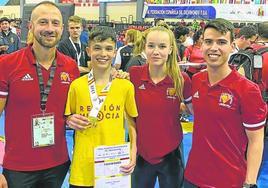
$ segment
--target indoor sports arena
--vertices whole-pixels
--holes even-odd
[[[268,31],[268,8],[266,0],[46,0],[0,0],[0,188],[268,188]]]

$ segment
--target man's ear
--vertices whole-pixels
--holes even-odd
[[[29,21],[27,25],[28,25],[28,29],[31,30],[32,30],[33,25],[32,21]]]
[[[236,45],[233,41],[231,44],[232,51],[233,53],[236,49]]]

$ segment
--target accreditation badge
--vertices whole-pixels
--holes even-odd
[[[46,113],[42,114],[37,114],[32,116],[32,146],[33,148],[50,146],[55,144],[55,133],[54,114],[52,113]]]

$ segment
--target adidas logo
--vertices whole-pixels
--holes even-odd
[[[144,90],[146,89],[143,83],[140,87],[139,85],[139,89]]]
[[[199,98],[199,94],[198,91],[192,96],[195,98]]]
[[[20,80],[25,81],[30,81],[34,79],[29,75],[31,74],[27,74]]]

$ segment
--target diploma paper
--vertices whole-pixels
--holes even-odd
[[[128,142],[127,144],[112,146],[104,146],[96,147],[94,151],[95,171],[95,188],[130,188],[131,183],[130,176],[131,175],[126,175],[122,174],[120,170],[120,166],[129,164],[130,158],[130,146]]]

